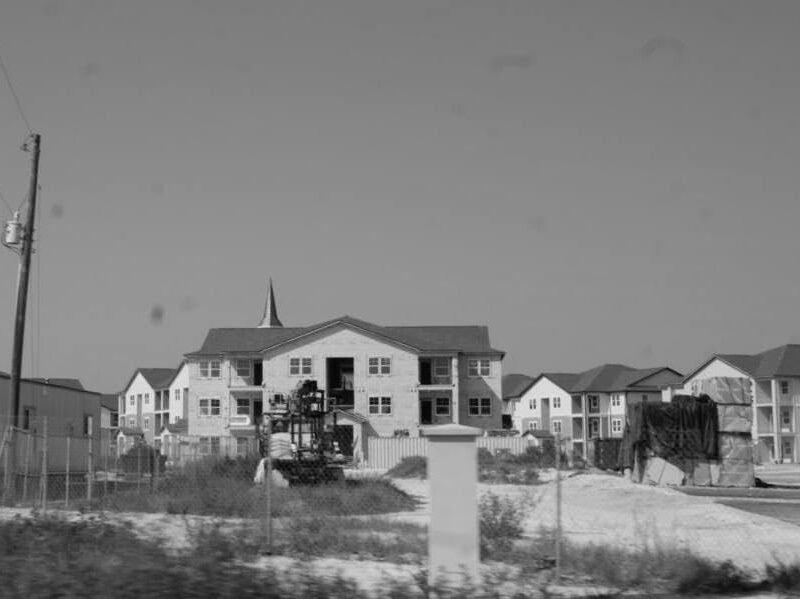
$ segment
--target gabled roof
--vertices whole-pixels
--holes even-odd
[[[510,400],[520,398],[533,384],[535,379],[534,378],[524,374],[507,374],[502,377],[502,398],[505,400]]]
[[[396,326],[384,327],[345,315],[334,319],[303,328],[221,328],[210,329],[200,349],[185,355],[190,356],[213,355],[241,352],[256,352],[269,350],[335,326],[342,326],[366,332],[390,342],[397,343],[417,352],[430,352],[441,351],[480,354],[505,354],[490,345],[487,326]]]
[[[714,359],[719,359],[756,379],[769,379],[783,376],[792,377],[800,376],[800,345],[794,344],[786,344],[754,355],[738,354],[716,354],[699,368],[688,375],[687,379],[694,375]]]
[[[35,377],[27,379],[28,380],[34,382],[65,387],[78,390],[85,390],[85,389],[79,379],[69,378],[52,378]]]
[[[607,392],[623,391],[631,389],[649,389],[657,386],[642,384],[647,379],[658,373],[667,370],[675,374],[675,378],[680,378],[680,374],[667,367],[655,367],[639,369],[620,364],[605,364],[580,373],[543,373],[533,380],[532,385],[545,377],[568,393]]]
[[[161,389],[168,386],[176,373],[176,370],[171,368],[137,368],[123,389],[123,392],[128,389],[135,378],[137,374],[141,374],[148,384],[154,389]]]
[[[188,420],[181,418],[172,423],[166,423],[159,432],[162,433],[166,431],[171,434],[184,434],[188,432]]]

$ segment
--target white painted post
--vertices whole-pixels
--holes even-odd
[[[477,494],[478,471],[476,438],[483,433],[480,429],[456,424],[425,427],[421,433],[430,440],[427,470],[431,493],[431,519],[429,527],[429,559],[428,570],[429,584],[448,583],[459,585],[466,583],[479,584],[479,520]]]

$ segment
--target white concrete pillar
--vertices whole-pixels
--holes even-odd
[[[477,484],[478,478],[476,438],[482,434],[481,429],[455,424],[449,424],[424,428],[422,434],[429,439],[428,464],[427,468],[431,494],[431,519],[429,527],[429,583],[434,584],[440,582],[457,585],[467,582],[479,584],[479,520],[477,496]]]

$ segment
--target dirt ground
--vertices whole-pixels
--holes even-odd
[[[800,561],[800,527],[766,516],[747,512],[717,503],[713,497],[690,496],[673,489],[634,484],[619,476],[603,474],[573,474],[562,480],[562,529],[567,539],[579,543],[609,544],[634,549],[646,546],[685,549],[713,560],[730,560],[743,569],[756,573],[763,572],[765,564]],[[542,485],[527,487],[512,485],[479,485],[479,493],[490,492],[499,495],[517,498],[531,506],[524,524],[526,536],[535,537],[541,527],[555,528],[556,488],[553,482]],[[400,516],[421,522],[425,521],[424,513],[430,509],[428,483],[423,480],[400,480],[395,483],[408,493],[422,498],[423,504],[417,513]]]

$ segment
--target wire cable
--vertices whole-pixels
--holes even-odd
[[[6,199],[4,195],[0,191],[0,198],[2,201],[6,206],[13,216],[14,211],[13,209]]]
[[[27,129],[29,134],[34,134],[26,116],[21,103],[13,85],[9,74],[1,55],[0,56],[0,68],[1,69],[7,84],[15,101],[19,114]]]

